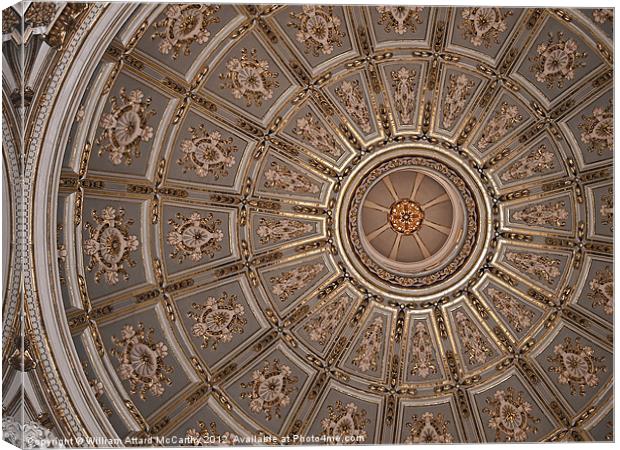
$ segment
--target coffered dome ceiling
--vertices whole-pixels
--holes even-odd
[[[50,385],[49,403],[65,409],[57,427],[62,435],[147,436],[352,436],[367,443],[577,440],[604,440],[612,438],[613,367],[612,10],[571,10],[468,8],[91,4],[76,15],[77,30],[55,52],[49,82],[34,92],[33,126],[30,144],[34,252],[32,266],[38,297],[27,300],[39,361],[37,379]]]

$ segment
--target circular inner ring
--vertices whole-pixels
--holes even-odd
[[[423,298],[449,285],[459,286],[462,282],[464,272],[470,273],[474,267],[465,263],[475,257],[477,266],[481,250],[480,232],[487,236],[487,229],[479,225],[487,223],[486,206],[478,185],[469,170],[443,152],[424,148],[403,148],[385,151],[374,165],[357,171],[341,205],[344,209],[339,228],[343,247],[354,257],[347,260],[361,276],[371,275],[367,280],[371,286],[400,295],[416,294]]]

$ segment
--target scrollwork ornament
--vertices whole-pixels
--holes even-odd
[[[166,386],[173,384],[168,375],[174,370],[163,361],[168,355],[168,347],[162,342],[155,342],[153,328],[147,330],[141,322],[136,328],[132,325],[126,325],[122,328],[120,339],[112,335],[112,340],[115,345],[111,350],[111,354],[115,356],[119,362],[117,369],[120,379],[129,381],[131,394],[138,394],[142,400],[146,400],[148,393],[155,397],[163,396]]]
[[[167,241],[174,248],[169,257],[176,259],[181,263],[188,257],[195,262],[199,261],[205,256],[214,257],[215,253],[222,249],[221,243],[224,237],[220,219],[215,219],[212,213],[208,213],[204,218],[200,213],[194,212],[188,217],[181,213],[177,213],[176,218],[168,221],[172,228],[167,235]]]
[[[238,301],[236,295],[228,295],[225,291],[219,298],[209,297],[202,303],[192,303],[192,310],[187,313],[188,317],[194,320],[195,322],[191,330],[193,336],[199,337],[203,339],[202,348],[208,349],[210,347],[215,351],[220,343],[227,343],[232,341],[234,334],[242,334],[247,323],[245,316],[245,309]]]
[[[179,4],[174,4],[167,7],[165,13],[165,18],[155,23],[154,27],[158,30],[152,35],[152,39],[161,38],[159,45],[159,51],[163,54],[171,54],[172,59],[176,60],[181,52],[186,56],[190,56],[192,44],[205,44],[208,40],[211,34],[207,29],[211,25],[220,22],[220,18],[215,15],[221,7],[217,5]]]
[[[228,175],[228,169],[234,166],[235,162],[235,158],[234,154],[239,150],[233,143],[233,138],[224,139],[220,133],[216,131],[209,132],[203,123],[197,128],[191,127],[188,131],[192,134],[190,139],[183,140],[181,144],[182,158],[176,162],[183,167],[183,174],[192,169],[198,177],[205,177],[210,174],[215,180]]]
[[[239,99],[245,99],[247,107],[255,106],[260,107],[264,101],[273,98],[274,89],[280,87],[277,78],[279,74],[269,70],[269,64],[267,60],[259,60],[257,56],[257,50],[253,49],[249,52],[245,47],[241,51],[241,56],[230,59],[226,65],[227,72],[219,75],[222,82],[221,87],[230,89],[234,98]]]
[[[145,98],[143,92],[138,89],[133,90],[128,94],[123,86],[119,93],[119,97],[112,96],[110,100],[111,108],[110,113],[104,114],[99,125],[103,130],[95,144],[102,145],[97,153],[100,157],[106,152],[113,166],[122,164],[131,165],[134,159],[140,157],[141,153],[140,147],[143,142],[148,142],[154,135],[153,128],[147,124],[150,117],[154,116],[156,112],[150,108],[151,98]]]
[[[291,12],[290,17],[295,21],[288,24],[298,30],[296,36],[297,41],[305,45],[305,51],[312,53],[313,56],[317,57],[321,54],[328,55],[332,54],[335,46],[342,47],[342,38],[346,35],[341,29],[341,21],[333,12],[333,6],[308,5],[302,7],[302,11],[298,13]]]
[[[598,372],[606,372],[606,366],[602,364],[605,358],[596,356],[594,350],[589,346],[581,344],[580,338],[574,338],[566,337],[561,344],[557,344],[554,348],[553,354],[546,359],[553,364],[547,369],[557,375],[558,384],[568,385],[572,395],[577,393],[582,396],[586,394],[586,388],[590,388],[598,386],[600,382]]]
[[[295,385],[298,381],[297,377],[293,375],[289,366],[281,363],[276,359],[270,362],[265,361],[263,368],[255,370],[252,374],[252,380],[248,383],[241,383],[241,387],[245,389],[251,389],[247,392],[241,393],[241,399],[250,399],[250,409],[256,413],[264,413],[267,420],[271,420],[275,417],[281,417],[281,409],[289,405],[291,400],[290,397],[293,391],[297,389]]]
[[[96,210],[92,210],[92,217],[95,223],[94,225],[89,222],[85,223],[85,227],[91,237],[85,241],[83,249],[85,254],[91,257],[86,270],[90,272],[95,270],[95,282],[99,283],[102,277],[107,284],[114,285],[119,282],[119,276],[126,280],[130,278],[125,266],[134,267],[137,263],[131,258],[130,254],[138,249],[139,242],[136,236],[130,234],[129,227],[134,223],[132,219],[126,219],[123,207],[118,210],[108,205],[99,215]]]

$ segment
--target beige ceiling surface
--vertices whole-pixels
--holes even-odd
[[[81,76],[79,95],[65,111],[66,145],[55,149],[61,166],[50,179],[53,195],[34,214],[50,213],[51,287],[57,324],[64,343],[51,345],[51,353],[78,371],[82,386],[66,386],[111,435],[207,437],[292,436],[352,437],[365,443],[610,440],[613,430],[613,202],[612,13],[607,10],[313,6],[195,5],[140,5],[105,16],[114,26]],[[407,229],[412,213],[422,222]]]

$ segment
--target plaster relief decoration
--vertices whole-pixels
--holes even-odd
[[[368,107],[361,90],[359,80],[355,80],[349,81],[343,81],[335,91],[338,98],[345,110],[351,117],[354,122],[366,133],[371,132],[371,127]]]
[[[335,443],[342,444],[352,444],[365,442],[368,434],[366,428],[369,421],[367,418],[367,412],[353,402],[344,404],[339,400],[334,403],[336,404],[328,406],[328,416],[321,420],[321,426],[323,430],[323,435],[333,438]]]
[[[306,51],[312,53],[315,57],[322,53],[328,55],[332,53],[335,46],[340,47],[342,44],[342,39],[345,35],[341,28],[341,22],[339,18],[334,15],[332,6],[325,7],[321,6],[303,6],[302,12],[289,14],[294,21],[288,24],[288,25],[298,30],[295,38],[306,46]]]
[[[168,347],[163,341],[155,342],[153,328],[146,329],[141,322],[135,327],[129,324],[122,327],[120,337],[111,337],[115,347],[111,349],[111,354],[115,356],[118,361],[117,371],[121,379],[129,382],[131,394],[138,394],[141,400],[146,400],[148,394],[159,398],[164,393],[166,386],[173,384],[169,376],[173,369],[165,363],[165,359],[168,355]]]
[[[511,164],[505,172],[501,176],[502,181],[507,182],[512,182],[527,179],[533,176],[542,175],[546,173],[554,168],[554,157],[553,153],[549,151],[545,145],[542,143],[539,147],[531,151],[515,162]]]
[[[605,267],[595,273],[594,277],[589,284],[590,291],[588,295],[592,303],[592,307],[597,308],[602,308],[605,314],[609,315],[613,315],[613,305],[614,301],[613,296],[613,274],[609,267]]]
[[[612,3],[521,7],[508,4],[424,5],[241,3],[65,2],[34,0],[6,6],[2,12],[3,346],[3,424],[5,440],[31,447],[153,447],[245,445],[379,444],[614,441],[614,128],[614,11]]]
[[[247,107],[257,106],[261,106],[265,100],[273,98],[273,90],[279,86],[278,77],[279,73],[270,71],[268,61],[258,59],[256,49],[249,50],[243,47],[240,57],[235,57],[229,60],[226,66],[227,72],[219,75],[222,81],[221,88],[230,90],[235,99],[244,99]]]
[[[383,25],[385,32],[390,33],[392,31],[398,35],[403,35],[408,31],[415,32],[418,25],[422,24],[421,13],[424,7],[390,6],[377,6],[376,9],[381,16],[379,21],[379,25]]]
[[[492,43],[499,44],[499,38],[501,33],[507,30],[507,26],[505,20],[506,16],[512,15],[512,11],[503,11],[499,8],[464,8],[461,14],[462,21],[459,27],[462,31],[464,37],[468,39],[476,47],[483,45],[489,47]]]
[[[136,262],[130,255],[138,249],[139,243],[137,236],[130,234],[130,228],[134,223],[133,219],[126,218],[124,208],[116,209],[109,205],[99,213],[96,209],[91,212],[94,223],[88,222],[84,225],[90,236],[83,244],[84,253],[91,258],[86,270],[90,272],[94,271],[95,282],[99,283],[102,278],[105,283],[112,285],[117,284],[121,278],[125,281],[129,279],[128,267],[136,266]]]
[[[181,145],[181,149],[183,153],[183,157],[176,162],[183,167],[184,174],[190,170],[194,171],[199,177],[205,177],[211,175],[215,180],[228,175],[228,169],[232,167],[235,163],[235,153],[239,150],[233,143],[232,138],[224,139],[220,133],[216,131],[209,132],[203,124],[197,129],[192,127],[188,129],[192,136],[191,139],[184,140]]]
[[[135,158],[139,158],[141,154],[140,146],[142,142],[147,142],[153,138],[154,130],[148,123],[149,118],[157,114],[150,106],[151,100],[145,97],[142,91],[138,89],[132,90],[128,93],[124,86],[119,90],[119,97],[111,97],[110,102],[111,108],[110,112],[102,116],[100,123],[102,131],[96,142],[100,146],[98,154],[102,157],[105,153],[114,166],[122,164],[131,165]]]
[[[406,424],[410,429],[410,433],[405,442],[406,444],[441,443],[445,444],[454,442],[454,438],[448,430],[448,423],[441,413],[435,414],[428,412],[423,414],[419,417],[415,415],[411,416],[411,421]]]
[[[581,60],[587,56],[587,53],[578,51],[578,44],[572,39],[565,37],[563,32],[558,32],[556,35],[550,34],[547,41],[539,44],[536,49],[536,55],[532,59],[533,64],[531,70],[535,73],[536,79],[539,83],[544,83],[549,87],[563,88],[566,80],[573,80],[575,76],[575,70],[580,67],[584,67],[585,63]]]
[[[600,156],[605,152],[613,152],[613,134],[614,130],[613,121],[613,112],[611,102],[606,108],[598,107],[593,109],[591,115],[583,115],[583,121],[579,127],[581,131],[580,139],[587,146],[590,151],[597,152]]]
[[[310,178],[303,174],[284,165],[277,162],[272,162],[271,166],[265,173],[266,180],[264,184],[264,188],[272,188],[295,193],[295,192],[317,194],[320,189]]]
[[[494,395],[486,400],[487,406],[482,410],[490,417],[488,421],[488,427],[494,430],[495,434],[495,441],[514,442],[523,442],[528,440],[528,437],[537,432],[536,424],[541,420],[532,414],[532,406],[524,397],[524,393],[515,389],[509,386],[506,390],[497,390]]]
[[[296,120],[296,128],[293,129],[293,133],[299,136],[311,146],[311,148],[318,150],[319,152],[333,157],[338,159],[342,154],[342,150],[337,144],[333,136],[322,126],[317,118],[312,113],[308,113],[303,117]]]
[[[190,56],[192,44],[205,44],[211,35],[208,29],[209,25],[220,22],[220,18],[216,14],[220,7],[216,5],[171,5],[166,8],[164,19],[156,23],[155,26],[159,31],[152,35],[152,39],[159,39],[159,51],[163,54],[170,54],[172,59],[177,59],[181,52],[186,56]]]
[[[264,414],[267,420],[271,420],[275,417],[281,417],[281,410],[289,405],[291,400],[290,396],[293,391],[297,389],[296,385],[298,381],[297,377],[293,376],[289,366],[281,363],[275,358],[272,362],[265,362],[264,368],[255,370],[252,374],[252,380],[248,383],[242,383],[240,387],[250,390],[241,394],[241,399],[250,399],[250,409],[255,413],[260,413]]]
[[[221,226],[221,220],[214,218],[213,214],[209,213],[204,217],[198,212],[194,212],[188,217],[181,213],[177,213],[175,218],[168,221],[171,228],[167,235],[167,243],[174,248],[169,257],[177,260],[181,264],[187,257],[193,261],[199,261],[205,256],[212,258],[221,248],[221,242],[224,236]]]
[[[502,139],[517,124],[523,120],[523,116],[519,113],[519,109],[516,105],[503,102],[485,128],[481,137],[477,145],[481,150],[485,150]]]
[[[605,366],[601,365],[603,358],[596,355],[594,350],[590,346],[582,345],[579,338],[572,339],[567,336],[561,344],[557,344],[554,348],[554,355],[547,359],[553,364],[549,368],[550,371],[556,373],[560,384],[565,384],[569,386],[572,394],[586,395],[586,388],[598,387],[599,381],[598,372],[606,370]]]
[[[233,338],[233,334],[243,334],[246,323],[244,307],[238,303],[237,296],[224,293],[220,298],[208,297],[203,304],[193,303],[192,306],[193,310],[188,312],[188,316],[196,322],[192,327],[192,335],[203,339],[202,347],[206,349],[210,347],[216,351],[218,343],[225,342],[230,342]]]
[[[423,379],[437,373],[437,363],[434,354],[434,346],[427,327],[423,321],[417,321],[414,326],[414,331],[411,350],[411,364],[410,373]]]
[[[449,78],[449,82],[443,105],[443,127],[450,128],[461,115],[468,99],[471,95],[475,82],[463,74],[457,75],[452,73]]]
[[[396,110],[400,113],[400,118],[403,124],[413,124],[413,115],[416,104],[415,94],[416,82],[416,71],[412,69],[410,70],[402,66],[399,70],[391,72],[392,84],[395,94]]]

